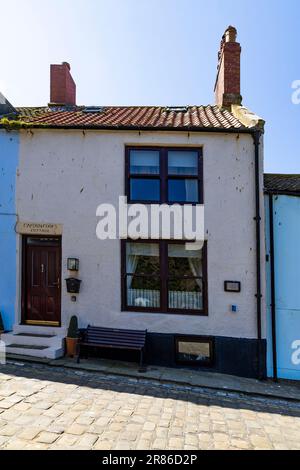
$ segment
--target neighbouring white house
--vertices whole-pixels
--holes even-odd
[[[51,95],[49,106],[37,108],[17,108],[21,122],[18,165],[16,181],[17,243],[17,292],[13,332],[4,335],[8,352],[55,358],[63,354],[63,340],[71,316],[77,314],[81,328],[90,325],[148,330],[146,361],[150,364],[174,366],[182,363],[219,372],[262,378],[266,373],[266,338],[263,194],[263,121],[243,106],[240,91],[240,45],[236,40],[236,29],[230,26],[223,35],[219,52],[214,104],[205,106],[97,106],[90,107],[76,105],[76,88],[67,62],[51,66]],[[96,209],[100,203],[111,203],[117,208],[120,196],[127,196],[129,203],[160,204],[205,204],[205,243],[199,250],[186,250],[183,240],[152,239],[142,240],[99,240],[96,235],[97,222]],[[79,294],[69,293],[66,287],[66,278],[81,279]]]

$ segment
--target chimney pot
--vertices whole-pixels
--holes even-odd
[[[67,67],[70,71],[71,69],[70,64],[67,62],[62,62],[62,65],[68,66]]]
[[[235,104],[241,105],[242,99],[240,92],[240,59],[241,49],[240,45],[237,41],[236,43],[237,31],[233,26],[229,26],[226,30],[222,37],[218,54],[218,59],[217,76],[214,89],[215,93],[215,102],[218,106],[230,109],[231,105]]]
[[[226,29],[225,34],[225,42],[236,42],[237,34],[237,29],[232,26],[230,26]]]

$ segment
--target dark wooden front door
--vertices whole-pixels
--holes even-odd
[[[60,238],[50,237],[45,238],[39,237],[26,237],[24,246],[25,252],[23,259],[25,263],[25,268],[23,271],[24,280],[23,278],[23,318],[25,323],[33,324],[60,325],[61,315],[61,242]]]

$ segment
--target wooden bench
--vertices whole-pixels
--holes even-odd
[[[78,346],[77,362],[80,363],[81,348],[97,347],[101,348],[122,349],[140,350],[140,370],[143,370],[143,364],[147,330],[133,330],[99,327],[88,325],[86,329],[81,331]]]

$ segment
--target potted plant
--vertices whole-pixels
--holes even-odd
[[[4,325],[1,313],[0,311],[0,336],[3,332],[4,334]]]
[[[78,322],[77,315],[76,317],[75,315],[71,317],[68,329],[66,340],[66,355],[69,357],[74,357],[76,354],[77,345],[78,341]]]

